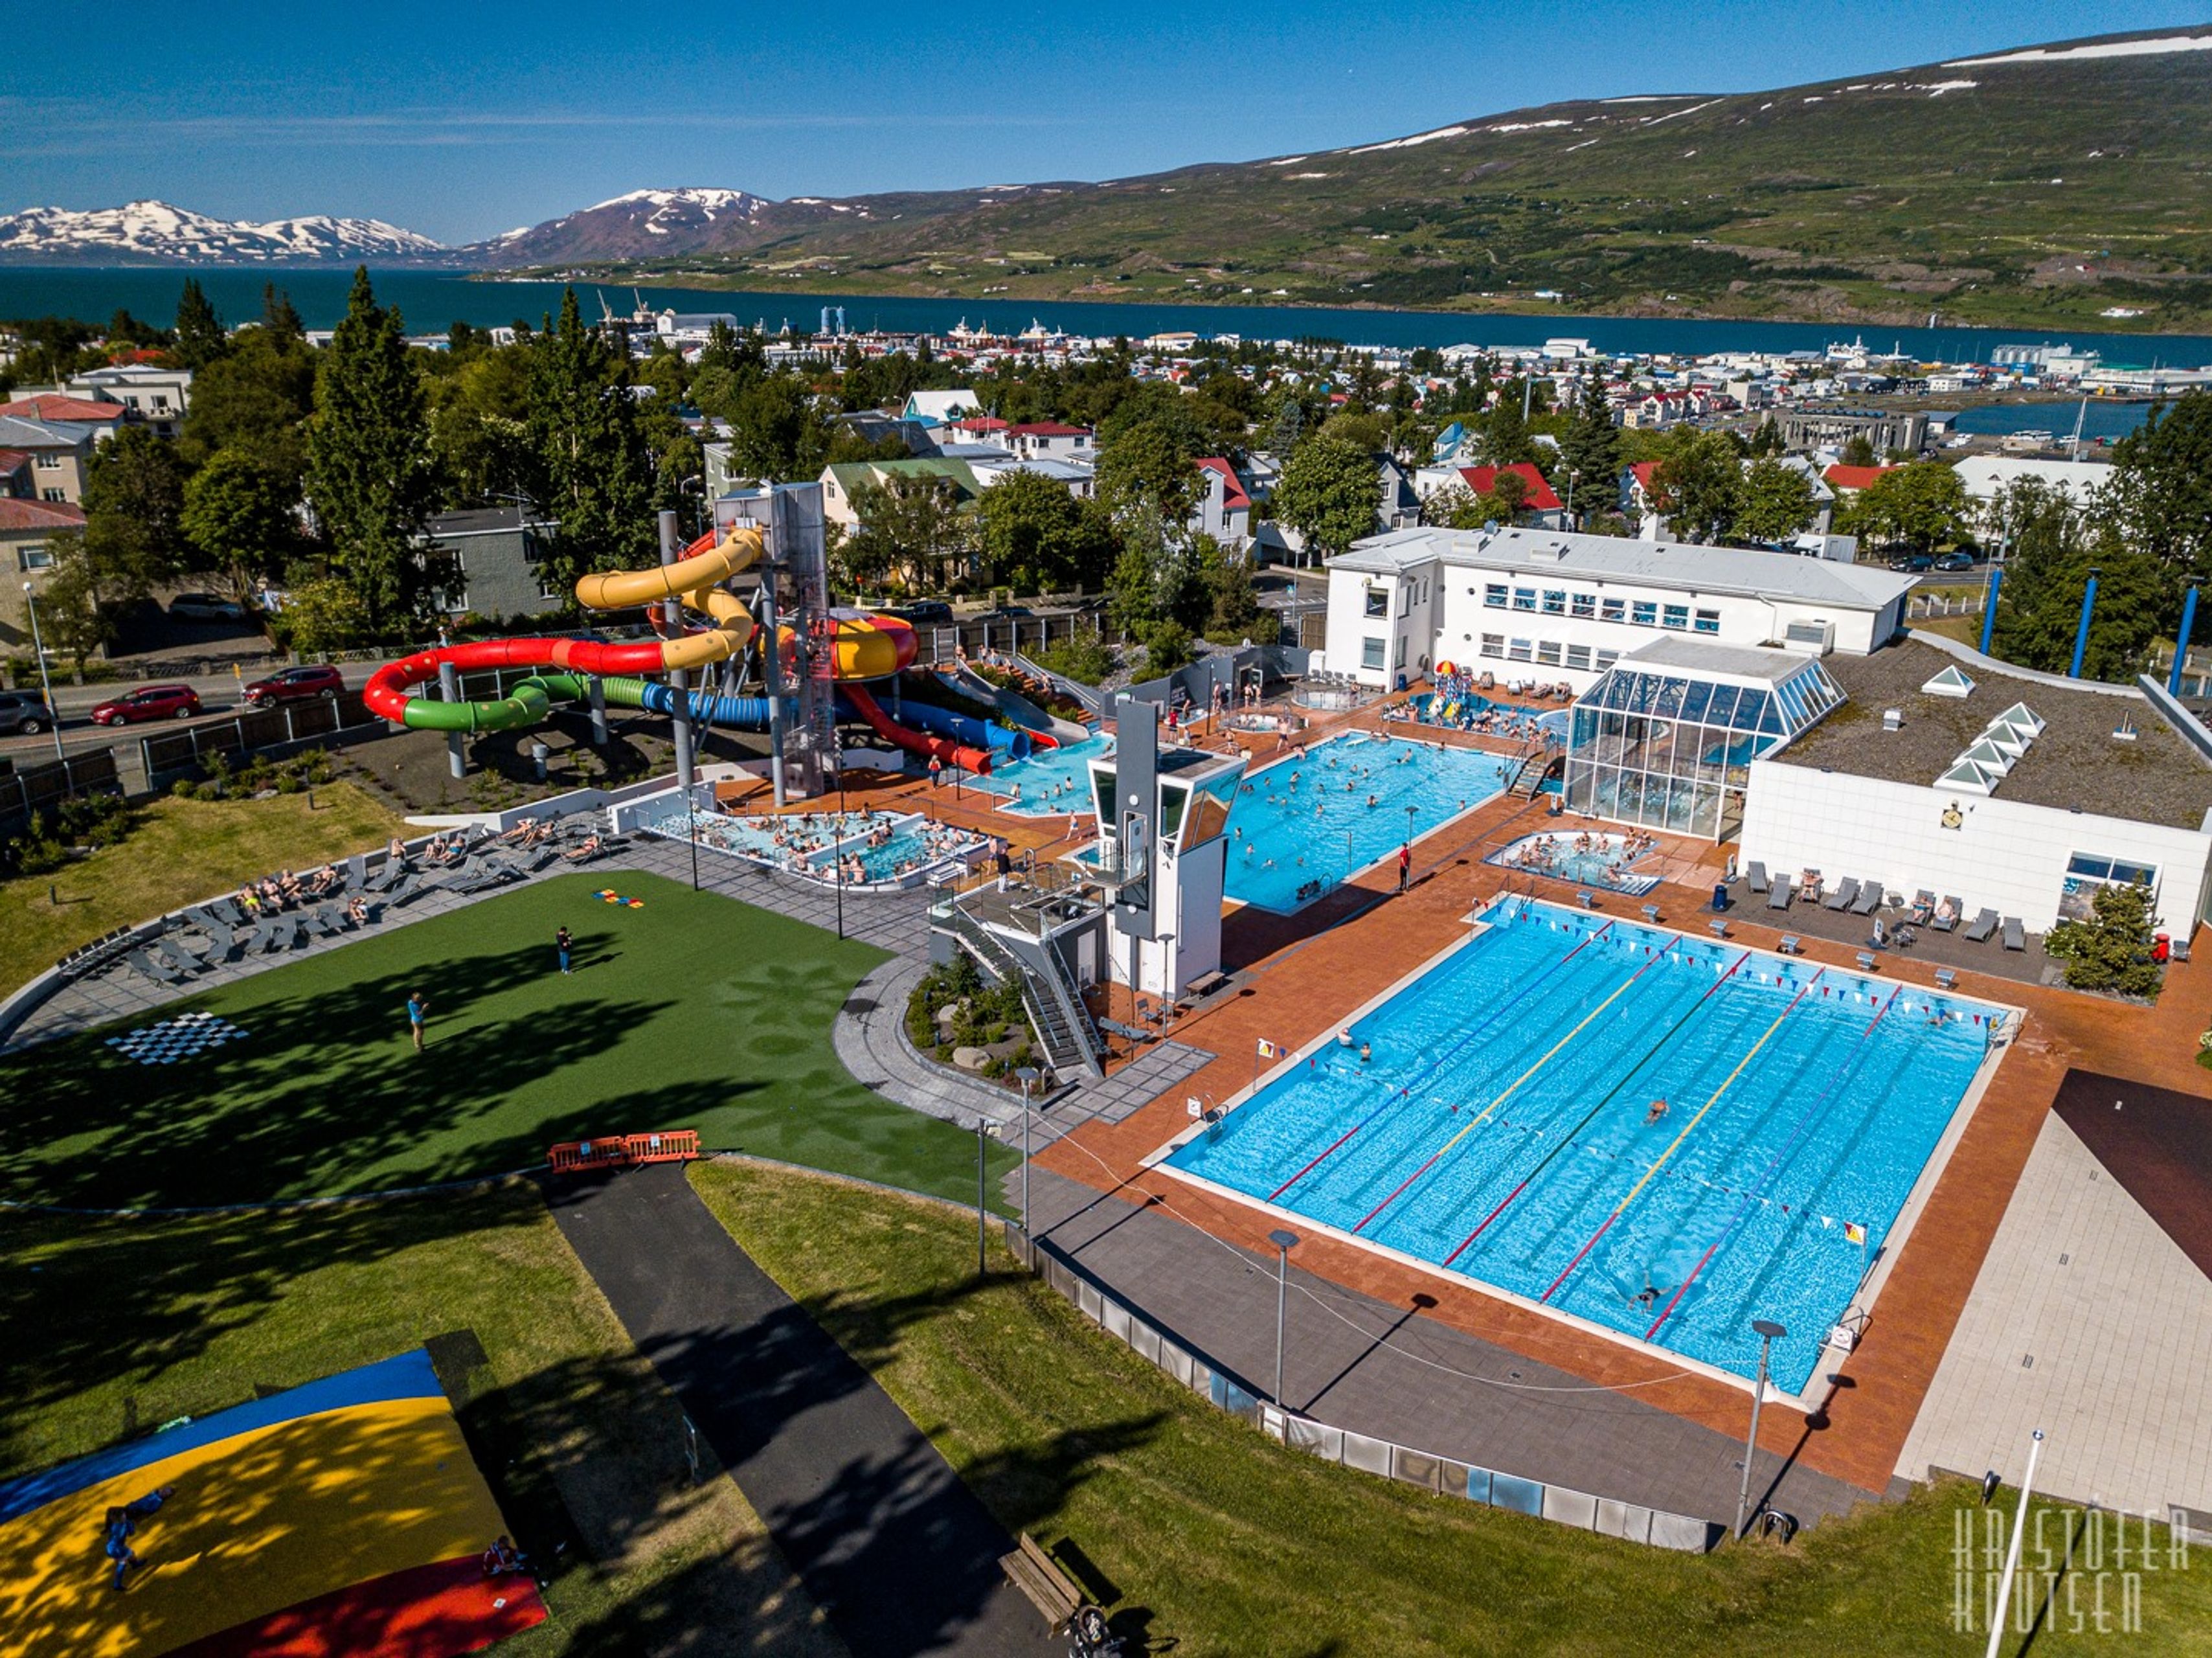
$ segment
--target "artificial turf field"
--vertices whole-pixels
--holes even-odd
[[[830,1041],[832,1020],[855,983],[884,953],[757,908],[643,874],[557,876],[434,918],[384,930],[99,1032],[37,1047],[0,1064],[0,1112],[13,1152],[0,1179],[0,1196],[20,1202],[103,1208],[212,1205],[380,1191],[531,1167],[554,1142],[662,1129],[698,1129],[705,1149],[744,1152],[970,1200],[975,1190],[975,1137],[873,1095],[842,1067]],[[173,1065],[145,1066],[116,1056],[104,1036],[203,1008],[246,1030],[246,1039]],[[413,990],[426,993],[431,1011],[424,1052],[410,1046],[404,1004]],[[575,941],[574,975],[556,972],[553,936],[565,924]],[[605,887],[644,900],[641,908],[611,905],[592,896]],[[993,1146],[994,1171],[1012,1166],[1012,1154]]]

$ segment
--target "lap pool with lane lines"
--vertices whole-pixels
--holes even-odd
[[[1748,1380],[1759,1362],[1753,1318],[1781,1321],[1771,1373],[1787,1393],[1804,1393],[1830,1328],[1853,1306],[1868,1270],[1980,1069],[2005,1010],[1989,1004],[1511,897],[1493,903],[1478,935],[1348,1027],[1352,1046],[1324,1045],[1164,1159],[1168,1168]]]

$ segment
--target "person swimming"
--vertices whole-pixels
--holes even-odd
[[[1662,1098],[1652,1100],[1647,1112],[1647,1125],[1656,1125],[1664,1118],[1668,1109],[1668,1102]]]

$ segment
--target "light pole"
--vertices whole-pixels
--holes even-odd
[[[842,738],[833,724],[831,740],[833,761],[836,770],[838,800],[839,834],[848,832],[849,826],[846,821],[846,802],[842,777]],[[842,858],[833,856],[833,870],[836,905],[837,936],[842,942],[845,937],[842,906],[842,890],[845,881]],[[838,837],[833,836],[833,847]]]
[[[67,783],[65,755],[60,734],[58,712],[54,701],[36,613],[33,583],[27,582],[21,584],[33,636],[33,654],[38,666],[43,695],[50,718],[57,759],[64,764],[65,786]]]
[[[1024,1150],[1022,1197],[1022,1223],[1025,1241],[1032,1239],[1030,1178],[1032,1151],[1032,1088],[1042,1078],[1042,1072],[1034,1066],[1018,1067],[1016,1074],[1022,1088],[1024,1105]]]
[[[1740,1539],[1745,1533],[1749,1490],[1763,1393],[1768,1374],[1769,1350],[1772,1341],[1787,1334],[1784,1327],[1778,1322],[1764,1319],[1753,1320],[1752,1329],[1760,1336],[1762,1343],[1749,1432],[1733,1535]]]
[[[1277,1247],[1279,1253],[1278,1291],[1278,1326],[1275,1349],[1274,1403],[1279,1410],[1286,1409],[1283,1399],[1285,1340],[1286,1314],[1287,1251],[1300,1241],[1296,1234],[1285,1228],[1276,1228],[1268,1234],[1269,1240]]]
[[[2009,1595],[2018,1564],[2037,1462],[2045,1435],[2039,1428],[2033,1430],[2031,1449],[1994,1612],[1991,1617],[1986,1658],[1996,1658],[2006,1625]]]
[[[687,838],[690,848],[691,884],[695,892],[700,890],[697,854],[696,784],[686,788],[687,812]]]
[[[1410,881],[1410,847],[1413,835],[1416,806],[1410,803],[1404,808],[1408,821],[1404,845],[1404,855],[1401,867],[1401,891],[1404,890]]]
[[[977,1174],[978,1279],[987,1277],[986,1156],[988,1119],[979,1115],[976,1126],[978,1151]]]

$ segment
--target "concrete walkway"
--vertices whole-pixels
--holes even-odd
[[[1917,1480],[1933,1466],[1978,1477],[1988,1467],[2018,1478],[2035,1428],[2047,1433],[2036,1483],[2054,1496],[2164,1516],[2168,1504],[2212,1509],[2212,1281],[2057,1114],[2047,1117],[1906,1444],[1897,1472]]]
[[[1412,1304],[1392,1306],[1293,1268],[1286,1320],[1285,1394],[1291,1408],[1316,1420],[1486,1468],[1662,1510],[1727,1523],[1733,1518],[1741,1473],[1742,1442],[1638,1400],[1633,1390],[1602,1388],[1425,1317]],[[1257,1397],[1273,1393],[1276,1304],[1275,1264],[1197,1231],[1158,1207],[1141,1208],[1038,1167],[1031,1173],[1041,1240],[1185,1346],[1244,1381]],[[1751,1492],[1805,1521],[1846,1510],[1875,1495],[1761,1450]]]
[[[1013,1544],[925,1436],[863,1369],[739,1249],[690,1188],[680,1166],[666,1165],[592,1180],[548,1186],[555,1221],[639,1348],[678,1397],[854,1658],[908,1658],[931,1653],[965,1658],[1042,1658],[1059,1652],[1038,1611],[1006,1582],[995,1562]]]

